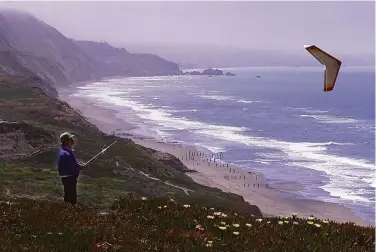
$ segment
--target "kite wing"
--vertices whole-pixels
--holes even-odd
[[[304,46],[306,50],[314,56],[320,63],[326,67],[325,71],[324,82],[324,87],[323,92],[332,91],[334,88],[335,84],[341,65],[341,61],[330,55],[314,45],[308,45]]]

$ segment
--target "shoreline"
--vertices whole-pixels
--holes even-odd
[[[295,191],[300,189],[299,185],[286,184],[272,188],[262,181],[263,174],[248,171],[238,166],[231,164],[225,165],[222,167],[201,159],[196,156],[194,160],[190,158],[186,159],[187,153],[204,152],[207,156],[213,153],[203,147],[183,145],[169,142],[162,142],[152,137],[135,136],[130,131],[136,127],[114,116],[111,109],[99,107],[85,98],[69,96],[72,88],[59,91],[59,98],[66,102],[75,109],[79,111],[87,120],[97,126],[102,132],[132,139],[137,144],[176,156],[188,168],[198,172],[186,172],[185,174],[190,177],[197,183],[205,186],[217,188],[225,192],[230,192],[242,196],[246,202],[258,206],[264,216],[290,216],[292,212],[296,212],[300,217],[308,217],[311,215],[321,219],[329,219],[341,222],[353,222],[362,226],[375,225],[358,216],[349,208],[340,204],[307,199],[297,199],[292,195],[288,195],[288,191]],[[117,134],[120,130],[123,133]]]

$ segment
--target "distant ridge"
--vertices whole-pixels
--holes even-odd
[[[71,83],[92,80],[96,80],[104,77],[117,76],[139,76],[162,75],[173,75],[179,73],[179,68],[177,64],[170,62],[152,54],[134,54],[130,53],[124,49],[114,48],[106,43],[102,43],[87,41],[75,41],[66,37],[56,29],[29,14],[15,10],[3,9],[0,12],[0,76],[12,75],[33,76],[41,79],[40,83],[42,88],[50,94],[56,95],[55,88],[65,86]]]

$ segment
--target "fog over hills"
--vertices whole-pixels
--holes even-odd
[[[28,79],[28,85],[34,85],[45,88],[43,89],[52,94],[56,95],[55,87],[64,86],[76,82],[99,79],[104,77],[115,76],[141,76],[170,75],[179,73],[179,68],[177,64],[165,60],[153,54],[132,54],[121,48],[116,48],[104,42],[80,41],[76,41],[66,37],[55,28],[27,13],[15,10],[3,9],[0,12],[0,76],[22,76]]]

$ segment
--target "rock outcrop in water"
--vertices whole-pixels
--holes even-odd
[[[214,76],[223,76],[224,74],[224,72],[222,70],[209,68],[202,71],[203,72],[196,71],[192,71],[182,72],[183,75],[197,75]],[[228,72],[227,71],[226,76],[236,76],[236,75],[230,72]]]
[[[227,71],[226,76],[236,76],[236,74],[229,72],[228,73]]]

